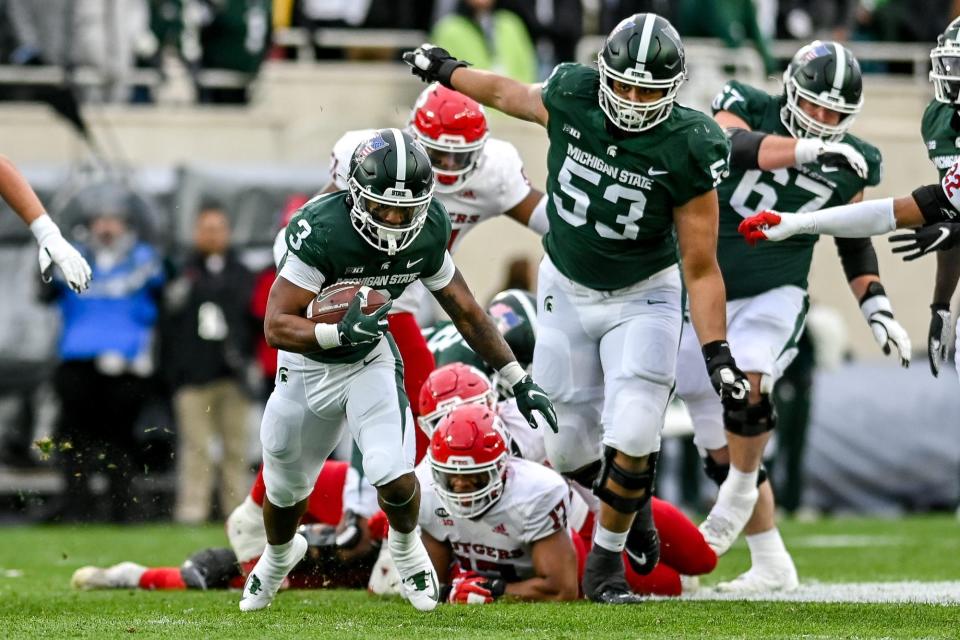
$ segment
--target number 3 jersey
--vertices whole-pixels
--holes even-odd
[[[619,134],[609,123],[598,102],[600,76],[595,69],[579,64],[566,63],[557,66],[542,88],[542,99],[549,115],[547,131],[550,143],[548,154],[547,209],[550,229],[543,242],[548,256],[562,274],[582,285],[597,290],[611,290],[630,286],[678,262],[673,227],[673,210],[697,196],[713,190],[726,170],[730,144],[714,120],[693,109],[675,105],[667,119],[650,130],[636,134]]]
[[[868,163],[868,177],[862,180],[847,164],[826,165],[818,162],[770,171],[732,168],[718,188],[720,203],[720,220],[718,244],[718,259],[724,279],[728,300],[751,297],[780,286],[791,285],[806,289],[809,270],[818,235],[798,235],[781,242],[766,242],[750,248],[736,230],[743,219],[766,209],[788,214],[812,211],[847,203],[866,187],[878,185],[881,178],[881,154],[877,148],[850,134],[845,134],[841,140],[861,153]],[[780,117],[786,98],[772,95],[736,81],[729,81],[712,103],[713,112],[726,111],[743,119],[752,130],[783,136],[790,136]]]
[[[477,519],[453,518],[447,511],[435,490],[429,460],[425,459],[417,467],[416,472],[422,491],[419,523],[423,531],[439,541],[450,544],[454,558],[464,570],[472,570],[487,575],[501,577],[509,582],[533,578],[532,544],[560,530],[568,531],[569,487],[558,473],[542,465],[515,457],[508,457],[502,495],[489,510]]]

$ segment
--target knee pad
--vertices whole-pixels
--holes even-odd
[[[185,584],[190,588],[202,590],[228,587],[232,579],[241,575],[241,571],[235,554],[231,548],[208,548],[197,552],[190,556],[180,567],[180,574]]]
[[[602,501],[618,512],[626,514],[637,513],[650,498],[652,494],[656,470],[657,452],[653,452],[648,455],[648,469],[642,472],[635,472],[624,469],[615,463],[614,457],[618,451],[614,448],[607,446],[604,451],[600,472],[593,485],[593,493]],[[605,485],[609,478],[624,488],[631,491],[644,490],[645,494],[640,497],[624,497],[614,492]]]
[[[777,418],[775,409],[768,393],[763,393],[760,403],[740,409],[731,410],[724,407],[724,424],[727,431],[745,437],[753,437],[761,435],[774,429]]]
[[[725,464],[720,464],[716,462],[708,455],[704,459],[704,473],[719,486],[726,480],[730,467],[729,463]],[[761,463],[758,472],[757,486],[759,487],[762,483],[766,481],[768,476],[765,466]]]
[[[601,460],[597,460],[574,471],[561,473],[561,475],[568,479],[576,482],[585,488],[592,489],[600,474],[603,464]]]

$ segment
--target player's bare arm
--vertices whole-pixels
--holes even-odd
[[[852,146],[842,142],[828,142],[816,137],[800,138],[771,134],[752,130],[748,123],[740,117],[728,111],[720,111],[713,116],[719,125],[724,128],[731,141],[731,165],[740,168],[750,169],[773,170],[797,166],[816,161],[829,165],[846,164],[862,178],[867,177],[867,162],[863,155]],[[821,117],[829,118],[828,110],[810,104],[807,109],[823,111]]]
[[[522,83],[507,77],[491,72],[467,68],[467,63],[452,57],[446,50],[425,43],[413,51],[404,53],[403,58],[412,68],[412,73],[427,82],[438,82],[462,93],[485,105],[517,118],[537,123],[546,127],[548,120],[548,114],[541,97],[541,85]]]
[[[516,205],[510,209],[504,212],[504,215],[513,219],[524,226],[531,226],[530,221],[538,205],[545,196],[543,192],[531,187],[527,195]]]
[[[291,283],[281,276],[276,279],[269,294],[264,322],[264,333],[268,344],[273,348],[295,353],[307,353],[320,350],[315,331],[317,325],[304,317],[304,311],[316,294]]]
[[[437,574],[438,580],[441,584],[447,584],[449,581],[449,572],[452,561],[452,552],[448,543],[439,541],[431,535],[425,531],[421,531],[421,538]]]
[[[565,601],[578,599],[579,587],[577,580],[577,557],[568,531],[559,530],[532,544],[532,560],[536,577],[517,582],[507,583],[504,594],[522,600],[537,601]]]
[[[692,199],[674,210],[674,218],[680,250],[685,285],[689,293],[691,319],[702,344],[724,339],[726,335],[725,290],[722,276],[716,258],[716,248],[718,229],[718,203],[716,191],[712,190]]]
[[[25,178],[7,157],[0,155],[0,196],[31,230],[35,237],[40,248],[39,261],[41,273],[46,280],[51,277],[52,264],[59,266],[68,285],[78,293],[88,288],[92,275],[90,266],[77,250],[64,238],[58,226],[46,212],[40,200]]]

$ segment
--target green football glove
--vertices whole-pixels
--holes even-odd
[[[361,290],[352,300],[344,316],[337,325],[339,340],[341,346],[353,345],[378,341],[388,329],[387,315],[392,305],[392,300],[388,302],[371,314],[367,315],[363,313],[362,307],[366,302],[366,297]]]
[[[526,375],[512,387],[518,408],[531,427],[535,429],[539,426],[533,416],[534,411],[538,411],[554,433],[558,433],[558,426],[556,414],[553,404],[541,387],[534,382],[530,376]]]

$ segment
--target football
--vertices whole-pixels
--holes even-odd
[[[343,318],[352,300],[361,289],[365,290],[367,296],[366,303],[362,308],[363,314],[371,314],[387,303],[387,298],[379,291],[362,286],[355,282],[340,282],[324,288],[311,302],[306,309],[306,317],[316,323],[335,324]]]

